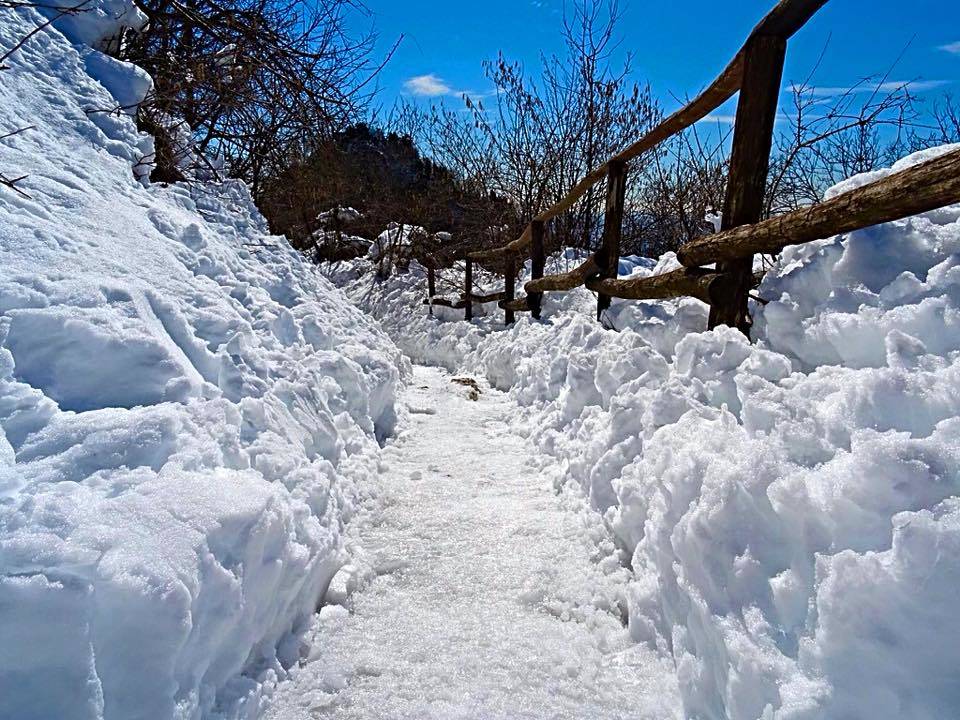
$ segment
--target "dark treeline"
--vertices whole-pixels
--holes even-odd
[[[508,222],[513,215],[512,205],[494,193],[475,192],[450,169],[422,155],[409,135],[373,128],[364,123],[345,128],[328,140],[319,141],[307,151],[290,158],[289,164],[266,184],[259,199],[259,207],[269,219],[274,230],[286,234],[304,249],[308,249],[318,231],[344,229],[332,209],[353,208],[361,213],[349,222],[350,234],[373,239],[390,223],[395,221],[449,234],[456,241],[444,243],[447,251],[454,254],[476,244],[488,229]],[[333,254],[321,254],[321,259],[341,259],[358,253],[333,250]],[[440,248],[428,248],[434,253]]]

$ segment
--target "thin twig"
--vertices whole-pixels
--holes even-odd
[[[36,126],[31,125],[19,128],[15,130],[2,135],[0,135],[0,141],[7,139],[29,130],[36,129]]]
[[[23,197],[27,199],[31,199],[30,195],[25,192],[16,186],[17,183],[23,180],[28,176],[24,175],[13,179],[8,178],[1,173],[0,174],[0,185],[2,185],[10,188]]]

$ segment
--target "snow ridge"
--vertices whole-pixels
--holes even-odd
[[[29,176],[20,185],[29,198],[0,188],[0,718],[31,719],[250,717],[262,691],[299,658],[302,637],[330,579],[344,561],[343,530],[376,467],[380,441],[393,432],[397,417],[396,395],[410,368],[395,346],[285,242],[269,234],[245,187],[236,182],[146,188],[140,161],[152,151],[152,139],[138,133],[129,114],[100,112],[143,95],[150,82],[142,72],[73,41],[95,43],[111,35],[132,3],[108,0],[81,23],[40,32],[11,57],[0,88],[2,129],[35,126],[0,145],[0,165]],[[44,21],[37,11],[26,7],[0,14],[0,46],[8,47]]]

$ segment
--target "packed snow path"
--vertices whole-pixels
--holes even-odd
[[[527,465],[527,442],[511,432],[508,419],[517,409],[505,395],[483,386],[476,401],[444,371],[419,367],[405,398],[412,412],[410,428],[385,450],[381,506],[360,523],[357,540],[374,572],[372,581],[340,606],[324,607],[306,664],[279,688],[264,716],[273,720],[325,717],[396,719],[400,718],[670,718],[679,716],[678,690],[672,664],[630,640],[621,620],[620,597],[624,575],[603,552],[602,529],[595,518],[554,492],[549,481]]]

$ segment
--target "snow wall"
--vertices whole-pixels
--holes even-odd
[[[152,138],[138,134],[129,115],[108,110],[138,100],[151,85],[147,75],[91,49],[122,26],[143,22],[128,0],[98,0],[87,13],[63,17],[14,52],[0,78],[0,134],[29,125],[33,128],[0,143],[0,172],[29,176],[19,185],[29,198],[0,187],[0,717],[12,720],[178,719],[252,716],[261,693],[299,657],[300,639],[332,575],[343,561],[342,530],[378,461],[378,441],[394,429],[396,393],[408,369],[394,344],[280,238],[270,237],[244,186],[234,183],[146,187],[139,163],[152,149]],[[9,48],[46,19],[36,9],[0,11],[0,48]]]
[[[771,303],[755,307],[755,345],[728,328],[706,333],[707,307],[694,299],[663,302],[614,301],[605,330],[594,320],[595,299],[585,290],[547,296],[543,323],[524,315],[507,331],[495,309],[471,325],[460,321],[463,312],[436,308],[432,319],[420,304],[427,292],[421,267],[379,284],[369,273],[356,279],[363,262],[331,272],[356,300],[376,316],[404,350],[420,361],[483,374],[498,387],[509,390],[524,409],[521,425],[561,484],[585,495],[614,532],[634,573],[625,608],[633,637],[672,657],[679,673],[687,717],[712,720],[801,719],[939,720],[960,715],[960,449],[960,205],[786,250],[758,292]],[[621,274],[661,272],[677,265],[672,255],[658,263],[622,264]],[[847,181],[832,193],[881,177],[885,171]],[[894,170],[927,158],[945,148],[905,158]]]

